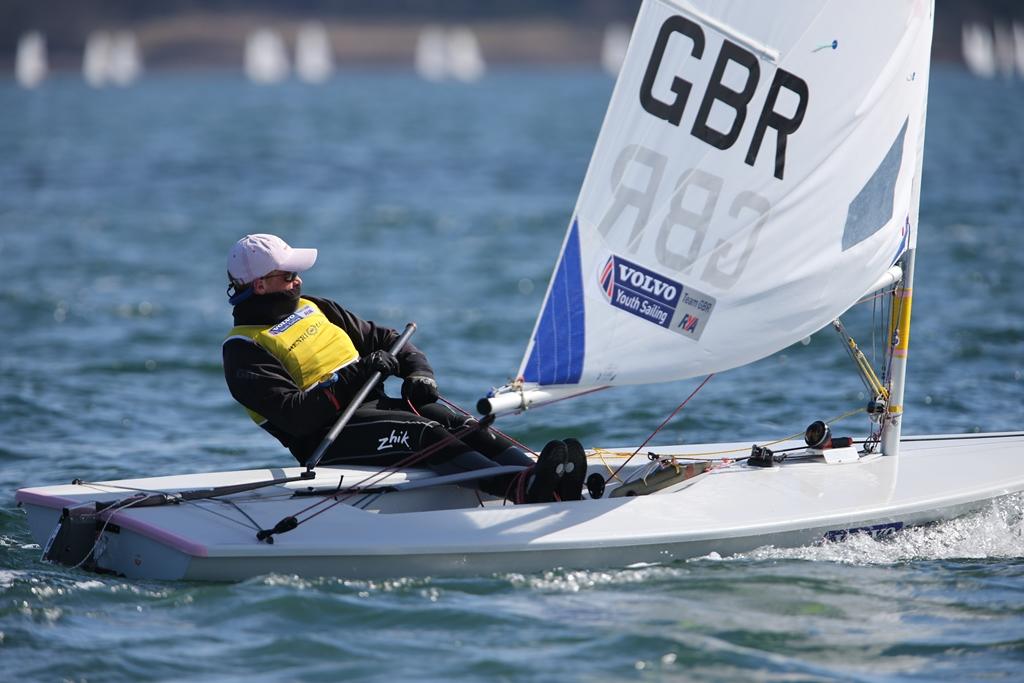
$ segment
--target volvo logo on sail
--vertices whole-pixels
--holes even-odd
[[[715,303],[713,298],[614,254],[607,259],[598,276],[598,281],[606,300],[613,306],[667,329],[695,340],[699,339]]]

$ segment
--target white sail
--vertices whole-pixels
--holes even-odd
[[[105,66],[107,70],[106,80],[116,85],[127,86],[135,82],[141,74],[143,66],[137,40],[133,33],[125,31],[113,35],[109,46],[108,59]]]
[[[428,25],[419,34],[415,55],[415,69],[422,79],[436,82],[451,79],[472,83],[482,78],[486,71],[486,64],[476,36],[470,28],[463,26],[448,29],[435,25]]]
[[[606,27],[603,39],[601,56],[602,66],[606,72],[612,76],[618,75],[625,57],[629,41],[630,33],[628,26],[619,22]]]
[[[17,48],[15,64],[15,78],[21,86],[29,89],[37,87],[46,77],[48,69],[46,43],[42,34],[36,31],[32,31],[23,35],[19,40]]]
[[[474,82],[482,78],[486,70],[484,59],[477,39],[472,30],[467,27],[455,27],[448,33],[447,50],[447,64],[448,72],[454,79],[466,82]]]
[[[322,83],[330,78],[334,71],[333,56],[329,36],[324,26],[319,23],[310,23],[301,27],[297,33],[295,55],[295,72],[302,81],[315,84]]]
[[[1017,73],[1020,78],[1024,80],[1024,26],[1015,22],[1013,23],[1013,34],[1014,50]]]
[[[993,28],[994,48],[995,61],[998,72],[1003,78],[1010,79],[1014,77],[1016,66],[1015,37],[1011,26],[997,21]]]
[[[83,77],[88,84],[93,87],[101,87],[107,85],[109,81],[109,65],[111,60],[112,38],[108,33],[101,31],[90,33],[87,38],[83,54],[82,67]]]
[[[284,43],[279,34],[269,29],[260,29],[248,36],[245,48],[245,71],[247,76],[252,82],[260,84],[270,84],[277,83],[287,78],[289,71],[289,65]]]
[[[996,75],[997,67],[993,36],[987,27],[976,24],[965,24],[962,28],[962,52],[966,66],[971,73],[982,78],[992,78]]]
[[[711,373],[746,364],[779,350],[821,329],[865,294],[915,241],[917,228],[916,183],[923,140],[933,16],[931,0],[874,0],[860,3],[787,0],[772,3],[646,0],[642,5],[616,87],[549,287],[514,388],[567,385],[583,392],[597,386],[668,381]]]
[[[447,77],[447,42],[444,31],[441,27],[434,25],[428,25],[419,33],[415,54],[415,68],[420,77],[429,81],[441,81]]]
[[[142,57],[135,35],[127,30],[113,33],[99,31],[89,34],[83,54],[82,70],[84,79],[91,87],[104,87],[109,85],[128,86],[135,82],[141,74],[143,69]]]

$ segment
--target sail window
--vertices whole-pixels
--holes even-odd
[[[907,129],[906,119],[899,133],[882,161],[871,177],[850,204],[842,238],[842,250],[845,251],[873,235],[889,222],[893,215],[895,187],[902,161],[904,140]]]

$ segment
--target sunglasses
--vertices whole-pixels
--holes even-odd
[[[294,281],[298,274],[297,272],[280,272],[278,273],[273,273],[262,277],[261,279],[269,279],[278,277],[282,278],[287,282]]]

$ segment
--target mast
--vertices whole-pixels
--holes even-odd
[[[906,371],[909,345],[914,267],[916,248],[911,248],[904,254],[903,279],[898,288],[894,291],[889,336],[892,346],[892,354],[889,397],[882,429],[882,454],[887,455],[898,456],[901,432]]]
[[[906,223],[908,248],[903,257],[903,280],[894,292],[889,340],[892,345],[892,354],[889,397],[882,426],[882,454],[893,456],[899,455],[902,424],[906,371],[908,358],[917,231],[920,224],[920,203],[924,148],[927,116],[927,100],[930,70],[930,63],[926,62],[926,67],[922,74],[914,73],[914,78],[922,77],[924,86],[919,133],[917,141],[917,164],[911,187],[911,199]],[[934,0],[927,2],[928,42],[930,47],[935,11]]]

